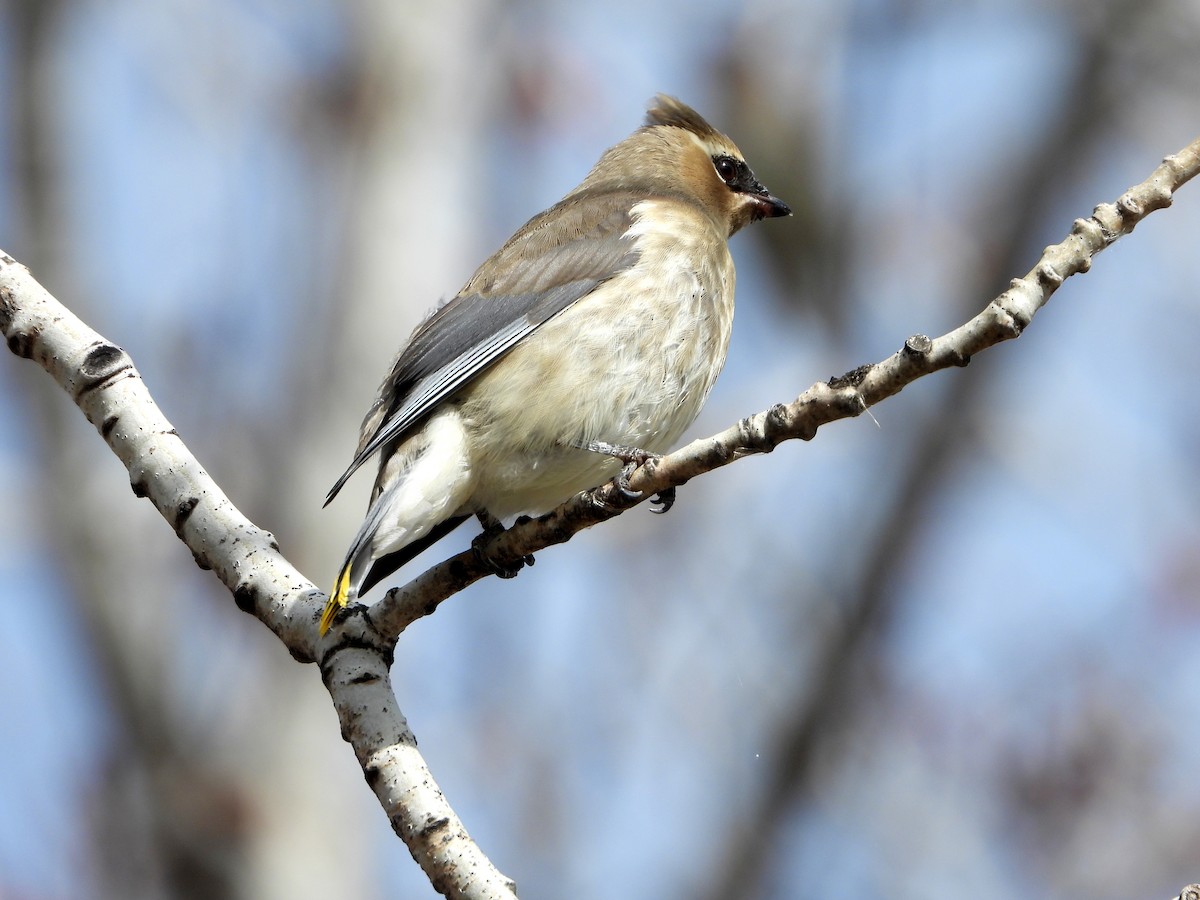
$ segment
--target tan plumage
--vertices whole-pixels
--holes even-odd
[[[363,424],[356,457],[326,499],[331,500],[351,474],[377,451],[382,458],[367,516],[350,548],[321,621],[323,634],[339,609],[474,513],[489,522],[519,513],[540,513],[616,475],[622,463],[611,455],[584,448],[604,444],[656,453],[667,452],[696,417],[724,362],[733,323],[734,268],[725,241],[749,221],[790,213],[756,181],[736,146],[684,104],[660,94],[640,130],[605,152],[579,187],[550,209],[533,218],[479,268],[459,294],[420,325],[398,356]]]

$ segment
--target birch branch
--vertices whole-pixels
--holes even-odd
[[[134,493],[149,499],[192,552],[198,566],[212,570],[233,595],[236,604],[269,627],[299,662],[315,662],[319,649],[316,622],[326,596],[294,568],[280,552],[274,537],[242,516],[198,462],[154,402],[128,354],[96,333],[55,300],[21,265],[0,250],[0,329],[14,354],[35,360],[65,390],[128,470]],[[343,736],[353,747],[368,782],[396,831],[437,890],[449,897],[493,900],[515,897],[513,882],[500,874],[472,840],[433,779],[398,704],[389,677],[392,644],[367,629],[349,627],[339,636],[341,653],[327,654],[320,668],[338,715]]]

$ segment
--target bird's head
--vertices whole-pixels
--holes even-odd
[[[692,108],[670,96],[658,94],[648,110],[644,126],[628,138],[606,151],[579,190],[624,188],[683,197],[699,204],[729,236],[751,222],[764,218],[791,215],[787,204],[774,196],[759,182],[732,140],[714,128]]]

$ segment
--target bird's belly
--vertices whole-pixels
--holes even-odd
[[[622,464],[605,454],[578,449],[578,445],[597,440],[663,454],[671,449],[697,416],[723,364],[732,326],[732,268],[715,265],[699,271],[685,260],[672,267],[660,266],[653,282],[636,269],[608,283],[544,324],[511,352],[504,365],[482,376],[463,397],[460,408],[474,436],[472,467],[478,475],[470,505],[501,518],[521,512],[540,513],[616,475]],[[504,423],[522,423],[519,429],[504,427]]]

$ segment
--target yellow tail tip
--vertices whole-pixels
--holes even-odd
[[[340,573],[334,589],[330,596],[322,614],[319,629],[322,636],[326,634],[338,612],[347,605],[350,586],[350,568],[347,564]]]

